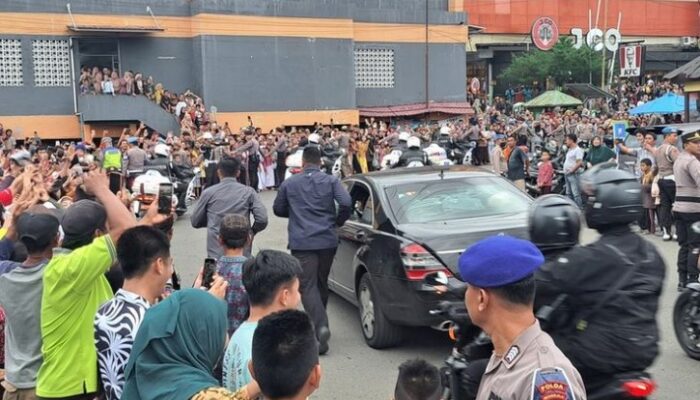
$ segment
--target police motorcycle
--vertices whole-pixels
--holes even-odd
[[[423,284],[433,288],[445,298],[436,309],[429,311],[433,315],[444,317],[447,323],[442,326],[447,328],[450,337],[455,344],[441,371],[445,392],[442,398],[449,400],[475,399],[484,366],[483,362],[491,356],[493,348],[490,338],[470,321],[464,300],[467,285],[441,271],[429,274],[424,279]],[[567,198],[557,195],[548,195],[537,198],[530,211],[530,238],[542,251],[546,258],[550,260],[577,244],[580,227],[580,212],[577,206]],[[597,381],[593,386],[586,382],[587,398],[591,400],[623,400],[646,399],[654,392],[656,386],[650,375],[644,372],[631,372],[616,375],[601,383]],[[562,324],[568,323],[567,300],[566,295],[560,295],[549,304],[537,305],[536,315],[543,329],[547,331]],[[481,363],[481,370],[477,365]]]
[[[407,148],[407,142],[412,136],[407,132],[400,132],[398,145],[393,148],[391,152],[383,157],[381,161],[381,170],[385,170],[393,168],[398,164],[402,154]]]
[[[342,158],[343,152],[329,145],[321,146],[321,139],[320,135],[316,133],[311,133],[306,142],[301,142],[299,147],[294,152],[287,156],[285,163],[287,167],[285,174],[286,179],[303,171],[302,165],[303,151],[306,146],[314,145],[320,148],[322,155],[322,162],[321,169],[329,175],[333,175],[342,179]]]
[[[413,167],[421,167],[431,164],[431,160],[428,158],[428,154],[421,148],[421,140],[417,137],[414,136],[409,138],[406,142],[407,149],[401,154],[396,162],[392,164],[391,168],[404,167],[412,168]],[[439,154],[436,157],[444,161],[447,158],[443,152],[438,151]]]
[[[188,188],[193,185],[193,179],[196,177],[194,172],[188,168],[173,164],[170,160],[170,150],[167,145],[160,143],[154,147],[155,158],[141,170],[134,170],[128,171],[128,175],[132,183],[130,187],[132,195],[132,211],[135,215],[139,216],[143,215],[142,205],[150,205],[158,194],[159,190],[161,184],[168,185],[172,185],[173,189],[172,202],[176,210],[177,217],[185,214],[187,210],[187,198]]]
[[[677,298],[675,303],[673,313],[674,330],[677,339],[682,348],[689,357],[700,361],[700,283],[694,282],[688,284],[681,294]],[[700,233],[700,222],[697,222],[692,225],[692,229],[697,233]]]

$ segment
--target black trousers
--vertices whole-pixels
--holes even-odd
[[[259,162],[250,162],[249,160],[248,167],[248,174],[249,178],[248,182],[249,184],[253,189],[257,191],[258,189],[259,181],[258,176],[258,172]]]
[[[700,234],[694,232],[692,228],[692,223],[700,221],[700,213],[679,213],[674,213],[676,220],[676,227],[679,247],[677,263],[678,272],[682,281],[684,277],[692,276],[696,278],[699,272],[698,267],[698,254],[700,251]]]
[[[660,197],[660,204],[658,209],[659,225],[669,231],[673,225],[673,221],[672,206],[676,196],[676,190],[675,181],[668,179],[660,179],[658,182]]]
[[[277,165],[275,171],[275,186],[278,187],[281,185],[285,178],[286,168],[286,153],[282,153],[278,152]]]
[[[291,254],[300,261],[303,272],[300,284],[300,289],[302,301],[305,310],[309,315],[314,323],[317,333],[322,326],[329,326],[328,318],[326,310],[329,294],[328,283],[328,279],[332,263],[336,252],[336,247],[331,249],[315,250],[292,250]]]

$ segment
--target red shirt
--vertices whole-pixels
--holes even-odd
[[[552,182],[554,173],[553,166],[551,161],[541,162],[538,172],[537,185],[539,187],[552,186]]]

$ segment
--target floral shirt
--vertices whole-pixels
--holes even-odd
[[[248,400],[247,391],[245,388],[243,388],[235,392],[231,392],[223,388],[209,388],[195,394],[190,400]]]
[[[121,398],[125,382],[124,371],[130,355],[135,337],[146,312],[150,305],[145,298],[120,288],[111,300],[100,307],[95,318],[95,341],[98,357],[99,375],[104,391],[107,400],[116,400]]]
[[[241,256],[230,257],[226,256],[221,256],[218,261],[217,270],[218,274],[229,284],[226,293],[226,299],[228,306],[228,332],[231,336],[235,330],[248,318],[249,306],[248,297],[242,282],[242,266],[248,258]]]

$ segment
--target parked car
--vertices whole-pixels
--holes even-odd
[[[429,273],[443,271],[453,278],[458,275],[457,263],[460,254],[471,244],[487,236],[502,234],[527,237],[527,211],[532,199],[504,178],[477,167],[455,166],[447,168],[432,167],[404,168],[352,176],[342,181],[351,196],[353,206],[351,218],[339,230],[339,244],[328,282],[331,290],[357,306],[359,310],[362,332],[368,345],[374,348],[391,347],[401,341],[403,326],[430,326],[440,329],[446,328],[444,318],[428,313],[436,307],[440,299],[432,289],[424,286],[422,280]]]

